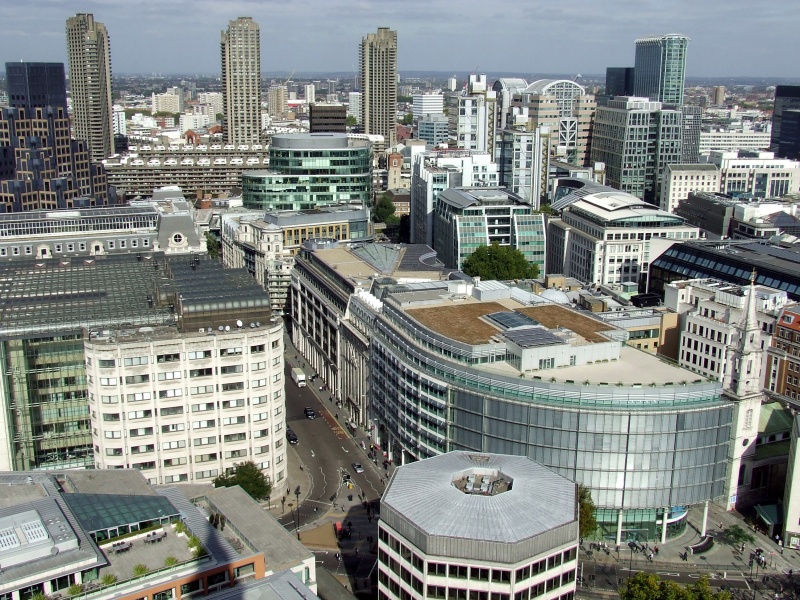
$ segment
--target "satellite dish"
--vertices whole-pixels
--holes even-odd
[[[237,320],[236,323],[237,327],[240,328],[243,326],[243,322],[241,320]]]

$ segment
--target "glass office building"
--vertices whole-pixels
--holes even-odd
[[[684,92],[686,55],[689,38],[679,34],[667,34],[669,35],[641,38],[636,40],[634,88],[634,96],[646,97],[672,106],[679,106],[683,104]]]
[[[270,170],[245,171],[242,176],[243,204],[246,208],[269,211],[276,210],[307,210],[330,205],[354,203],[368,205],[371,200],[372,186],[372,150],[367,140],[349,139],[346,134],[323,133],[309,134],[285,134],[273,136],[269,151]]]
[[[399,464],[457,450],[465,450],[526,456],[589,488],[597,508],[598,538],[619,543],[628,540],[660,540],[666,522],[666,538],[679,534],[686,526],[687,506],[725,495],[733,406],[721,397],[722,385],[624,345],[625,332],[576,311],[553,304],[532,305],[533,295],[511,287],[507,299],[496,288],[477,285],[471,302],[455,303],[444,283],[440,301],[431,300],[434,292],[407,284],[379,293],[383,303],[372,334],[372,405],[375,443]],[[490,300],[473,302],[480,295]]]

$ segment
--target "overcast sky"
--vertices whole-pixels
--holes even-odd
[[[219,35],[229,20],[241,16],[252,16],[261,26],[262,71],[352,71],[356,68],[358,45],[363,35],[385,25],[398,31],[398,70],[467,71],[521,73],[601,74],[607,66],[632,66],[635,37],[678,32],[690,36],[687,76],[720,77],[731,76],[800,77],[800,8],[795,0],[583,0],[383,0],[0,0],[0,63],[17,60],[66,62],[65,19],[78,12],[91,13],[110,30],[113,73],[219,73]]]

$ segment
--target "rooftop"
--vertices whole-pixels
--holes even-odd
[[[421,530],[424,535],[479,541],[514,543],[542,534],[556,527],[577,521],[577,489],[574,483],[526,457],[466,452],[451,452],[446,454],[402,466],[396,470],[382,499],[382,505],[391,509]],[[488,476],[491,487],[499,483],[507,490],[502,493],[464,493],[460,486],[473,474],[479,483]]]

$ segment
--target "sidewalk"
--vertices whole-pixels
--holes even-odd
[[[647,544],[651,550],[658,545],[659,553],[650,562],[645,553],[632,551],[624,541],[617,552],[616,545],[610,544],[607,553],[602,550],[590,550],[590,542],[585,540],[581,554],[591,561],[599,564],[616,566],[621,569],[640,569],[653,567],[674,572],[687,572],[710,573],[717,579],[732,577],[750,576],[749,555],[758,547],[763,548],[767,563],[765,568],[753,566],[752,576],[760,579],[765,575],[770,577],[787,573],[790,568],[800,575],[800,553],[786,548],[781,555],[778,545],[764,535],[753,531],[737,512],[728,512],[718,505],[710,504],[706,534],[714,538],[714,546],[704,553],[692,555],[690,547],[701,541],[699,530],[702,522],[703,506],[692,507],[689,511],[687,526],[683,534],[662,544],[652,541]],[[722,533],[734,524],[740,526],[755,538],[755,543],[746,544],[743,553],[740,546],[733,546],[726,542]],[[681,555],[688,553],[687,560],[683,562]]]

